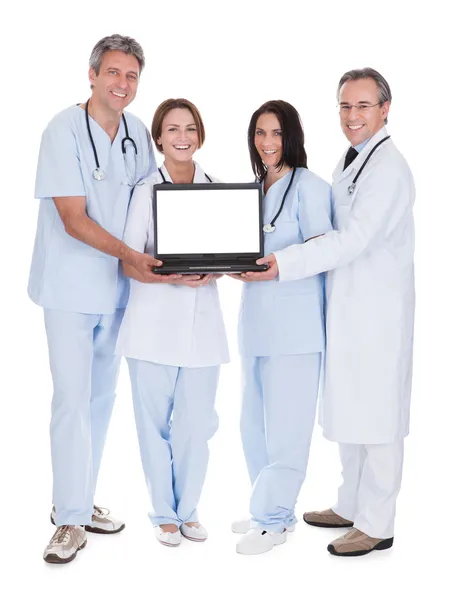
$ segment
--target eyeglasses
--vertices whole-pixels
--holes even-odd
[[[345,115],[349,114],[352,108],[356,108],[358,113],[366,113],[372,108],[376,106],[380,106],[381,102],[372,105],[365,103],[360,103],[355,105],[345,104],[341,104],[338,106],[340,114]]]

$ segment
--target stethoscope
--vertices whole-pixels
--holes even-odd
[[[159,172],[163,181],[163,183],[167,184],[171,184],[173,183],[165,179],[164,175],[161,169],[162,168],[159,168]],[[209,183],[213,183],[210,177],[205,173],[204,174]]]
[[[356,183],[361,173],[368,162],[372,155],[380,145],[390,138],[390,135],[384,138],[374,146],[367,157],[354,178],[351,184],[348,188],[348,194],[351,195],[353,194],[356,186]]]
[[[93,178],[98,181],[104,180],[106,177],[106,173],[101,169],[96,148],[91,131],[89,120],[89,114],[88,110],[89,104],[89,99],[85,106],[85,113],[87,129],[93,151],[96,167],[93,172]],[[121,116],[123,121],[125,132],[125,136],[121,141],[122,152],[125,164],[126,172],[130,180],[131,185],[135,185],[135,179],[131,177],[127,166],[126,153],[126,144],[129,142],[135,150],[135,162],[137,168],[137,147],[135,141],[130,137],[126,120],[123,112]]]
[[[276,228],[275,223],[280,215],[283,209],[284,204],[294,179],[296,171],[296,166],[292,172],[290,180],[285,192],[284,193],[280,207],[278,211],[275,216],[270,223],[263,226],[263,231],[266,233],[270,233],[274,232]],[[263,182],[263,177],[262,180]]]

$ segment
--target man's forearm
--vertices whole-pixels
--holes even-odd
[[[66,223],[64,223],[66,232],[73,237],[86,244],[104,253],[124,261],[129,264],[132,264],[134,258],[137,253],[123,242],[111,234],[86,215],[73,218]]]

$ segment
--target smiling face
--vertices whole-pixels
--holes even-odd
[[[380,95],[378,87],[375,81],[371,78],[351,80],[345,82],[339,92],[340,119],[342,130],[352,146],[356,146],[363,142],[375,134],[384,126],[390,107],[390,102],[385,102],[380,105]]]
[[[269,168],[274,168],[281,161],[282,155],[282,128],[276,115],[272,113],[263,113],[258,119],[256,125],[254,139],[255,146],[264,164]]]
[[[163,120],[161,130],[161,135],[157,140],[157,144],[162,147],[162,151],[166,157],[175,161],[185,162],[191,160],[195,152],[199,147],[199,138],[197,126],[190,110],[182,108],[175,108],[166,113]]]
[[[93,68],[90,68],[89,77],[92,87],[92,98],[97,104],[117,113],[121,113],[134,99],[136,95],[140,73],[139,64],[135,56],[119,51],[109,51],[104,53],[98,76]]]

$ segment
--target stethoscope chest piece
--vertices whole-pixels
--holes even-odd
[[[104,180],[106,177],[106,175],[104,171],[100,168],[96,168],[93,172],[93,178],[98,181]]]
[[[351,195],[353,194],[355,189],[356,185],[355,183],[351,183],[353,184],[349,185],[348,190],[348,194]]]
[[[264,224],[263,229],[264,233],[273,233],[276,229],[275,223],[282,211],[286,198],[291,187],[295,176],[296,171],[296,167],[293,168],[289,183],[285,192],[284,193],[280,207],[278,211],[273,219],[269,224]]]

